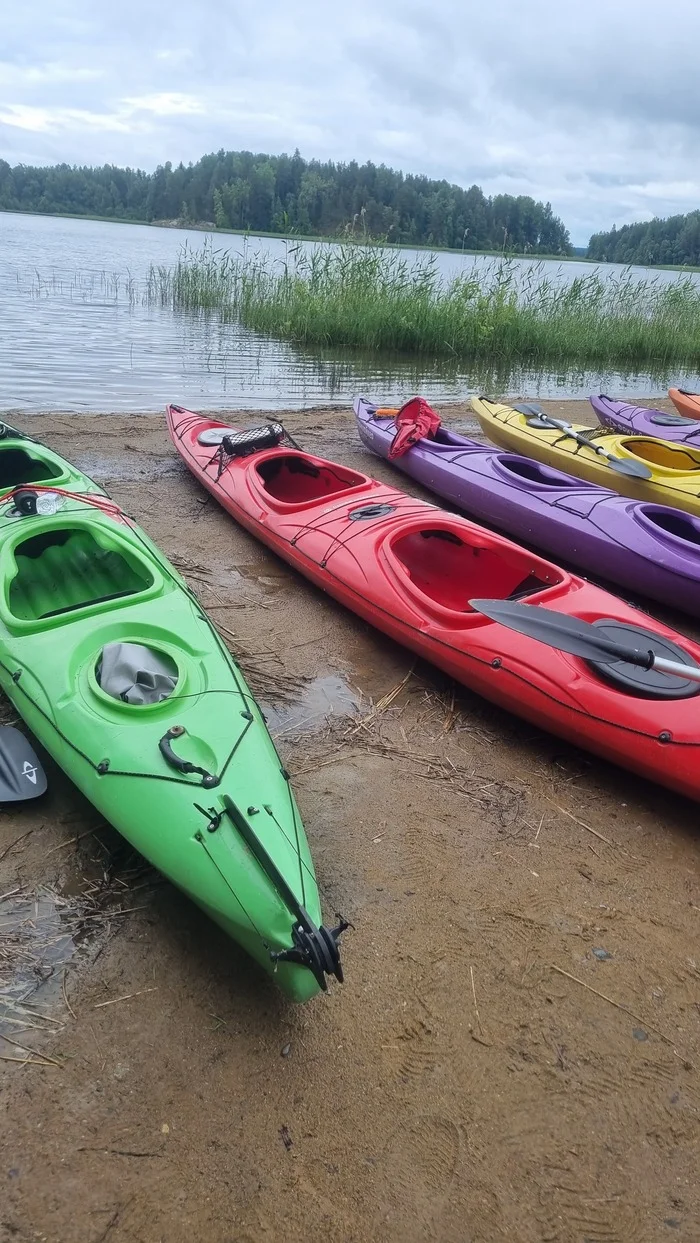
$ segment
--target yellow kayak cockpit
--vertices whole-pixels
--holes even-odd
[[[665,470],[686,474],[700,471],[700,450],[694,450],[653,438],[632,437],[621,440],[621,446],[629,453],[651,464],[656,465]]]

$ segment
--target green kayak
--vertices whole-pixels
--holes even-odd
[[[80,496],[53,486],[20,487],[0,501],[0,685],[34,734],[92,804],[138,850],[271,973],[282,990],[296,1001],[305,1001],[325,987],[327,974],[343,980],[337,941],[346,924],[330,930],[322,926],[319,894],[308,845],[289,781],[254,698],[224,644],[187,585],[138,526],[103,494]]]
[[[81,492],[104,494],[99,485],[49,448],[6,423],[0,421],[0,497],[19,485],[36,484]]]

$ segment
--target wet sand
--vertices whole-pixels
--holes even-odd
[[[297,1243],[418,1243],[651,1243],[700,1239],[697,1174],[700,1151],[700,883],[697,808],[528,726],[463,690],[334,604],[241,530],[203,494],[172,450],[161,417],[48,415],[16,420],[98,478],[180,567],[220,626],[267,711],[304,816],[328,920],[339,910],[356,925],[343,941],[346,984],[297,1009],[206,918],[137,859],[47,759],[51,791],[41,803],[0,812],[0,983],[12,1004],[0,1013],[1,1096],[0,1239],[3,1243]],[[282,416],[301,445],[396,483],[399,477],[360,446],[348,409]],[[593,423],[587,403],[547,402],[545,408]],[[475,428],[465,406],[442,411],[463,431]]]

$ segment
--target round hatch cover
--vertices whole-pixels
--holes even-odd
[[[681,415],[672,413],[657,412],[651,415],[650,421],[654,424],[662,426],[681,426],[694,424],[698,421]]]
[[[355,521],[369,520],[387,515],[395,511],[396,507],[388,504],[378,503],[364,506],[350,512],[348,516],[350,520]]]
[[[197,438],[198,443],[207,446],[215,447],[220,445],[225,437],[236,434],[237,429],[230,427],[219,427],[207,429],[201,432]]]
[[[679,677],[672,677],[653,669],[648,670],[622,661],[611,663],[588,661],[589,666],[604,680],[621,690],[641,698],[668,700],[692,697],[700,693],[700,683]],[[643,628],[611,619],[599,619],[593,623],[606,637],[627,646],[631,645],[644,651],[651,649],[656,656],[688,665],[694,665],[692,658],[681,648],[671,641]]]

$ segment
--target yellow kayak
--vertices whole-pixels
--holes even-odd
[[[594,435],[594,443],[615,457],[646,464],[652,473],[649,479],[631,477],[611,468],[606,459],[587,446],[583,446],[559,429],[538,426],[537,414],[519,411],[508,405],[481,398],[471,398],[471,405],[485,434],[496,444],[506,449],[534,459],[626,496],[675,507],[700,516],[700,449],[693,449],[652,437],[607,433]],[[591,437],[591,428],[578,424],[571,424],[572,430]]]

